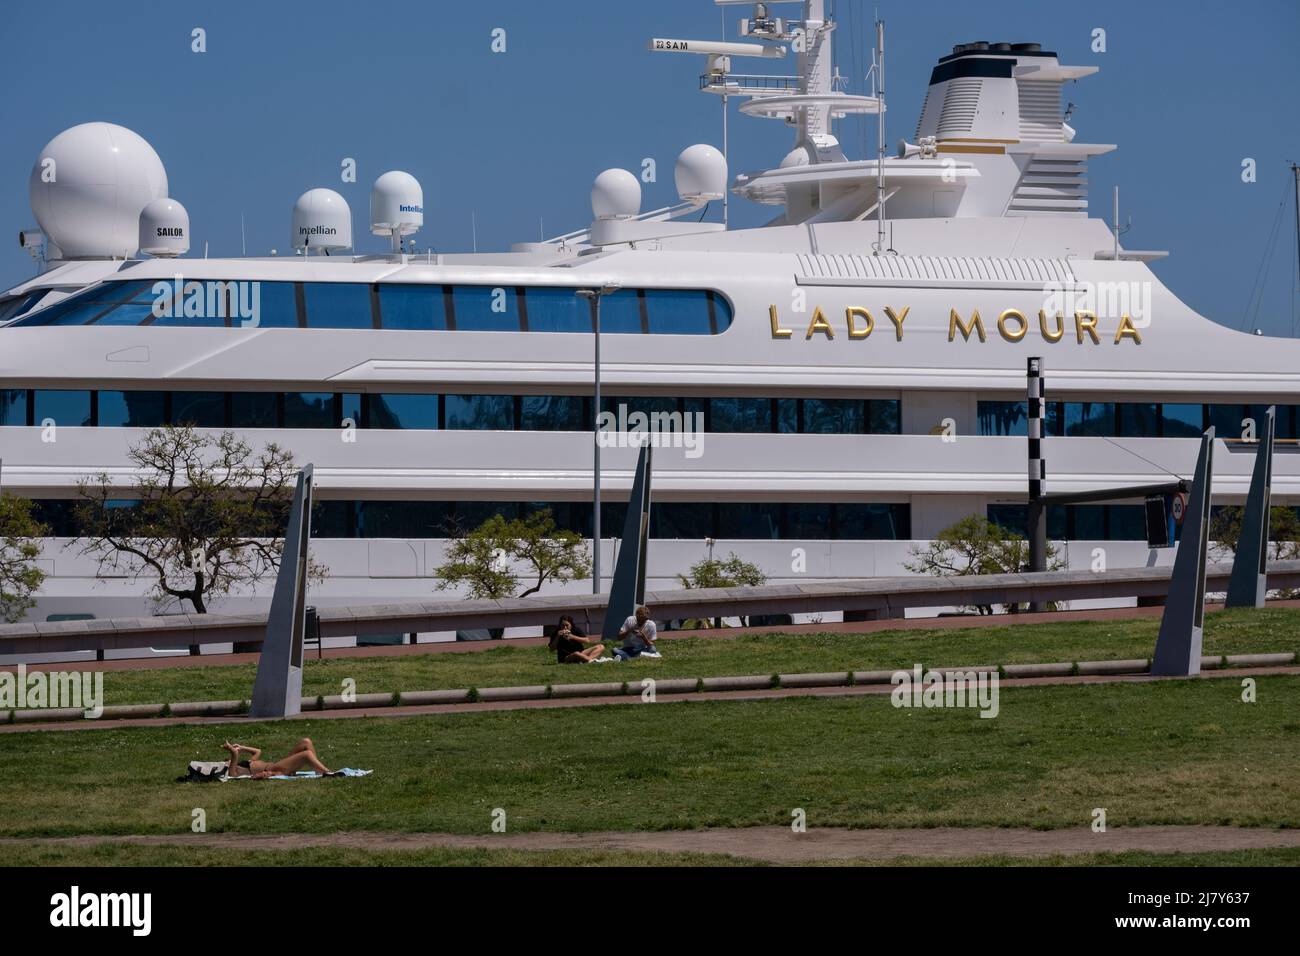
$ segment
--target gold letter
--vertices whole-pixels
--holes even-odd
[[[903,323],[909,311],[910,307],[904,307],[901,313],[896,315],[891,307],[886,306],[885,311],[887,316],[894,324],[896,331],[896,341],[901,341],[903,337]]]
[[[1089,311],[1080,311],[1075,313],[1077,343],[1082,345],[1084,338],[1084,331],[1088,332],[1094,344],[1099,344],[1099,339],[1096,331],[1097,319],[1096,314]]]
[[[1024,338],[1027,332],[1028,324],[1026,317],[1019,311],[1015,309],[1009,309],[1003,311],[999,316],[997,324],[1000,333],[1007,341],[1018,342]],[[1010,317],[1019,323],[1019,330],[1013,333],[1008,331],[1005,323]]]
[[[810,339],[816,331],[824,332],[828,339],[833,339],[833,329],[820,308],[816,306],[806,334],[806,339]]]
[[[853,339],[863,339],[868,337],[874,329],[874,320],[870,312],[862,307],[847,307],[846,312],[846,320],[848,331],[848,338]],[[864,328],[860,329],[855,328],[854,319],[855,315],[863,317],[866,323]]]
[[[773,304],[769,308],[769,312],[772,336],[774,338],[789,338],[792,334],[792,330],[778,327],[777,305]]]
[[[1057,342],[1061,340],[1064,334],[1064,318],[1062,313],[1055,313],[1055,317],[1057,322],[1057,328],[1055,332],[1049,332],[1047,325],[1047,318],[1044,310],[1039,311],[1040,328],[1044,339],[1050,342]]]
[[[1136,344],[1140,345],[1142,341],[1140,334],[1133,324],[1129,315],[1125,314],[1122,317],[1114,340],[1114,344],[1118,344],[1124,337],[1130,337],[1134,340]]]
[[[957,329],[961,330],[965,340],[969,341],[970,334],[973,330],[978,332],[979,340],[984,343],[986,339],[985,330],[978,310],[974,310],[970,323],[963,323],[956,311],[952,308],[950,315],[949,341],[953,341]]]

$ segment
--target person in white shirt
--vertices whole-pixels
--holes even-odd
[[[648,652],[657,653],[655,642],[657,635],[656,625],[650,618],[648,608],[643,605],[637,607],[634,615],[627,618],[619,632],[619,636],[623,641],[622,646],[614,651],[616,659],[624,661],[629,660]]]

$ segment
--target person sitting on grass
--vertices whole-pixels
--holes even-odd
[[[573,618],[567,614],[560,617],[559,624],[548,645],[550,649],[556,652],[558,663],[588,663],[600,657],[605,649],[604,644],[594,643],[574,625]]]
[[[310,769],[322,775],[333,773],[318,759],[311,739],[305,737],[298,742],[287,756],[277,761],[265,761],[261,759],[262,751],[258,748],[224,742],[222,747],[230,753],[227,775],[231,777],[251,777],[255,779],[264,779],[275,776],[291,776],[304,769]],[[249,755],[241,760],[241,754]]]
[[[631,660],[644,654],[657,654],[656,644],[657,630],[655,623],[650,619],[648,608],[643,605],[637,607],[634,615],[627,618],[619,632],[619,637],[623,639],[623,645],[614,651],[615,657],[621,661]]]

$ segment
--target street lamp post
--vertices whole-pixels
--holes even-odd
[[[600,320],[600,299],[620,289],[618,284],[607,283],[596,289],[578,289],[575,294],[591,303],[594,311],[594,392],[593,415],[593,501],[592,578],[593,595],[600,593],[601,487],[599,420],[601,409]]]

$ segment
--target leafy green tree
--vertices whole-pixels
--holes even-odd
[[[80,480],[78,488],[81,501],[75,512],[82,552],[98,560],[101,572],[125,570],[129,578],[151,578],[151,596],[157,604],[188,601],[196,613],[207,613],[212,598],[247,589],[278,570],[291,500],[299,469],[291,452],[272,443],[257,451],[231,431],[214,435],[183,426],[152,429],[126,453],[136,474],[119,485],[106,472]],[[327,569],[313,564],[310,575],[318,581]]]
[[[743,560],[733,552],[724,560],[709,558],[701,561],[692,566],[686,575],[677,575],[679,583],[686,589],[705,588],[721,588],[743,586],[757,586],[766,583],[767,577],[757,565]],[[722,627],[722,618],[714,618],[713,626]],[[685,625],[689,626],[699,622],[687,621]]]
[[[1269,521],[1269,561],[1300,559],[1300,517],[1294,509],[1282,505],[1270,508]],[[1209,534],[1217,560],[1228,560],[1235,552],[1240,538],[1245,509],[1241,506],[1230,506],[1222,509],[1211,518]],[[1279,589],[1275,592],[1280,598],[1291,599],[1300,594],[1296,589]]]
[[[35,562],[42,551],[37,539],[48,536],[49,530],[33,517],[31,500],[4,494],[0,496],[0,619],[8,623],[17,623],[36,604],[33,595],[42,585],[46,575]]]
[[[562,583],[591,574],[590,555],[581,536],[574,531],[558,529],[549,509],[542,509],[522,519],[509,519],[495,514],[470,532],[454,528],[446,550],[446,561],[433,571],[440,580],[437,586],[440,590],[467,584],[470,598],[497,599],[528,596],[538,591],[547,581]],[[525,574],[531,583],[523,592],[516,593]]]
[[[911,550],[912,560],[902,562],[907,571],[939,577],[1015,573],[1026,570],[1029,558],[1028,542],[1019,534],[995,524],[982,515],[971,514],[942,531],[926,546],[912,545]],[[1048,543],[1048,569],[1057,570],[1064,566],[1054,545]],[[994,614],[994,605],[973,605],[980,614]],[[1007,605],[1008,613],[1018,613],[1021,605]]]

